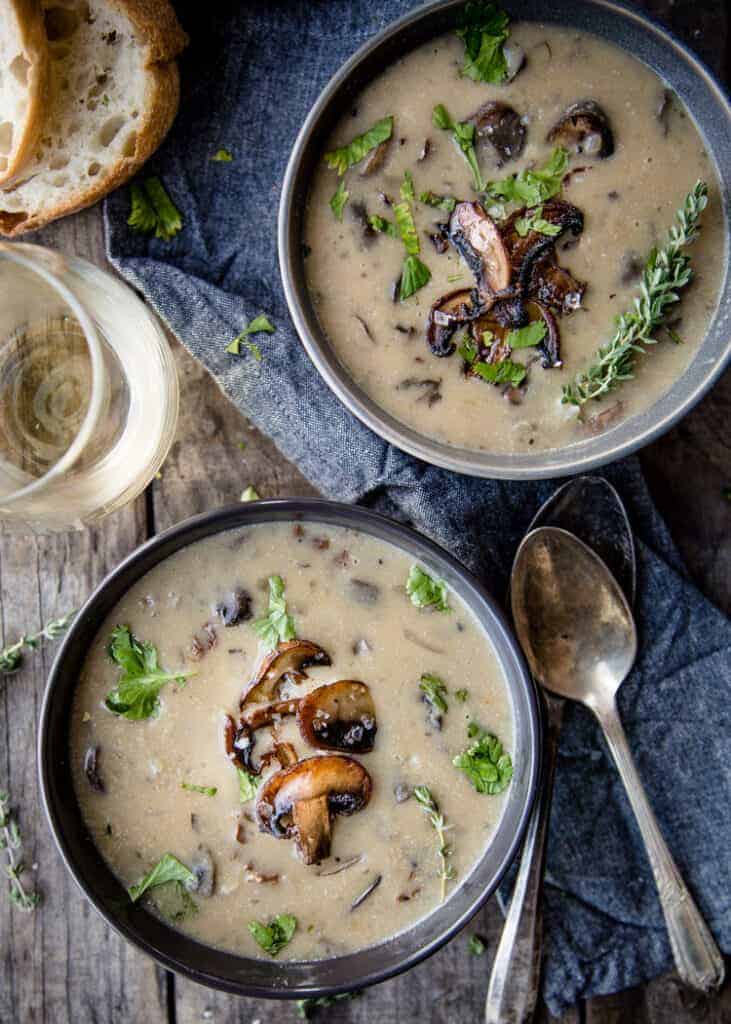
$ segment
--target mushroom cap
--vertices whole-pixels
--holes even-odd
[[[449,223],[449,238],[476,278],[480,291],[495,294],[509,287],[511,276],[511,265],[508,253],[498,227],[479,202],[464,201],[457,204],[452,212]]]
[[[527,130],[519,114],[509,105],[500,101],[491,100],[482,105],[468,120],[474,124],[477,140],[486,140],[495,150],[503,162],[519,157],[524,149]]]
[[[591,157],[595,156],[603,159],[611,156],[614,151],[614,139],[609,119],[602,107],[595,100],[583,99],[569,106],[547,135],[547,141],[562,146],[572,152]]]
[[[303,738],[312,745],[324,749],[339,750],[351,753],[364,753],[372,750],[377,729],[375,709],[370,691],[366,684],[352,680],[343,680],[318,687],[301,699],[297,711],[297,721]]]
[[[331,660],[326,651],[313,642],[298,639],[280,642],[275,650],[269,653],[260,664],[255,677],[249,684],[243,693],[240,704],[242,709],[246,704],[271,699],[281,681],[286,678],[298,684],[308,676],[303,669],[315,665],[330,666]]]

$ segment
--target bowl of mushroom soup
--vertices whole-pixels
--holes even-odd
[[[702,397],[728,364],[731,299],[727,243],[731,188],[731,112],[725,92],[696,56],[651,19],[612,0],[513,0],[484,15],[485,5],[439,0],[413,10],[369,41],[338,70],[316,101],[295,143],[283,185],[279,219],[280,264],[287,300],[300,338],[320,375],[349,410],[384,439],[427,462],[479,477],[530,479],[582,472],[628,454],[666,431]]]
[[[44,804],[58,848],[78,886],[114,929],[161,964],[207,985],[246,995],[301,998],[335,993],[374,983],[410,967],[449,940],[493,893],[518,848],[537,786],[541,734],[534,688],[502,613],[481,585],[452,557],[408,528],[366,510],[312,498],[241,504],[188,520],[146,543],[110,574],[81,609],[53,664],[41,717],[39,760]]]

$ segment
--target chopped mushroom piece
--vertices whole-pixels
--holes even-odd
[[[308,677],[304,669],[313,666],[329,666],[331,662],[329,655],[319,646],[309,641],[298,640],[280,642],[275,650],[265,657],[259,668],[255,677],[244,692],[241,701],[242,710],[246,704],[258,701],[271,700],[280,683],[285,680],[298,684]]]
[[[391,137],[378,145],[372,150],[369,153],[362,162],[360,173],[361,176],[369,176],[373,174],[382,167],[388,153],[391,141]]]
[[[216,605],[215,610],[225,627],[231,627],[251,618],[251,596],[244,588],[236,588],[225,599]]]
[[[478,307],[472,304],[472,293],[468,290],[462,289],[450,293],[438,299],[431,308],[427,323],[427,341],[434,356],[443,357],[451,355],[455,349],[454,334],[478,315]]]
[[[372,784],[368,773],[356,760],[340,755],[323,755],[306,759],[273,775],[260,790],[256,806],[257,819],[261,830],[278,838],[294,838],[298,852],[305,864],[317,863],[330,855],[332,819],[337,814],[349,815],[362,809],[370,799]]]
[[[375,709],[369,688],[363,682],[344,680],[316,688],[300,701],[297,713],[297,721],[303,738],[313,746],[323,749],[341,750],[352,753],[364,753],[373,749],[377,726]]]
[[[192,871],[196,881],[191,886],[199,897],[208,897],[212,895],[215,883],[215,865],[210,850],[202,843],[198,848],[191,861]]]
[[[526,127],[518,113],[509,105],[500,101],[488,101],[479,108],[468,121],[474,124],[478,143],[483,140],[490,144],[504,163],[521,155],[525,145]]]
[[[556,124],[552,127],[547,136],[547,142],[561,146],[573,153],[604,159],[612,155],[614,151],[614,141],[609,119],[599,104],[590,99],[583,99],[569,106]]]
[[[511,275],[511,265],[509,255],[500,232],[495,223],[479,202],[460,202],[455,207],[449,222],[449,239],[460,254],[476,278],[481,293],[492,295],[509,287]]]
[[[100,793],[105,791],[105,786],[99,770],[99,760],[100,748],[97,746],[92,746],[87,749],[84,759],[84,772],[89,783],[92,788]]]
[[[543,306],[562,314],[566,315],[580,308],[586,288],[586,284],[575,279],[569,271],[553,262],[552,258],[548,257],[536,263],[531,278],[530,291]]]

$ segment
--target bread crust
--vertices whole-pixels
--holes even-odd
[[[106,0],[110,5],[126,14],[138,35],[140,44],[147,46],[146,73],[148,81],[143,115],[138,128],[134,154],[120,157],[103,177],[68,194],[54,206],[36,214],[0,211],[0,234],[10,237],[16,237],[38,229],[55,220],[79,211],[95,203],[133,177],[159,146],[172,125],[179,106],[180,80],[175,58],[187,44],[188,38],[178,22],[169,0]]]
[[[24,127],[20,142],[15,148],[5,171],[0,173],[0,186],[6,187],[19,177],[34,155],[40,138],[43,122],[43,114],[49,100],[49,81],[50,63],[49,52],[40,0],[8,0],[19,26],[22,44],[31,61],[31,72],[28,85],[29,105]]]

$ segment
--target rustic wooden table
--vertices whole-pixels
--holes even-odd
[[[36,721],[52,650],[50,646],[27,658],[20,673],[0,680],[5,742],[0,761],[0,788],[11,791],[25,838],[27,863],[32,863],[44,903],[34,914],[24,915],[0,900],[0,1022],[19,1024],[175,1024],[212,1021],[216,1024],[274,1024],[297,1019],[293,1004],[248,1000],[215,993],[163,971],[116,936],[81,897],[54,848],[39,805],[35,755]],[[182,392],[181,416],[176,439],[161,475],[137,501],[92,530],[38,538],[0,532],[0,604],[5,644],[80,604],[94,585],[142,540],[186,517],[238,499],[245,486],[252,482],[263,497],[315,494],[305,479],[229,404],[203,369],[174,342]],[[731,505],[721,492],[731,483],[731,375],[727,374],[700,406],[675,429],[643,453],[643,462],[658,504],[697,583],[719,605],[731,613]],[[488,954],[477,958],[467,951],[467,934],[460,935],[433,958],[401,977],[370,990],[361,998],[320,1012],[322,1018],[336,1022],[379,1021],[383,1024],[476,1022],[480,1020],[488,973],[501,925],[501,914],[493,900],[467,930],[487,938]],[[615,996],[589,1000],[564,1015],[561,1024],[725,1024],[731,1023],[731,985],[710,1001],[689,998],[672,974]],[[648,0],[646,6],[670,22],[718,72],[726,72],[729,17],[725,0]],[[35,240],[104,264],[101,212],[98,207],[53,226]],[[544,1008],[538,1020],[549,1020]]]

